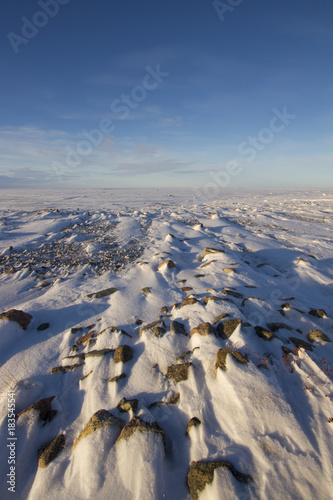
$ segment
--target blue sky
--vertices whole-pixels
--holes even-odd
[[[333,4],[331,0],[251,0],[126,0],[17,0],[0,4],[2,55],[0,133],[0,187],[204,187],[333,187],[333,64]]]

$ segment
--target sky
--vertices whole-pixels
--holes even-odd
[[[15,0],[1,3],[0,154],[0,186],[4,188],[34,187],[39,188],[199,187],[213,190],[217,187],[294,188],[333,188],[333,4],[331,0],[141,0]]]

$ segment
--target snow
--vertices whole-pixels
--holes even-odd
[[[14,388],[17,413],[41,399],[54,396],[51,406],[57,413],[51,422],[39,422],[36,409],[26,413],[16,420],[16,497],[22,499],[110,499],[191,499],[186,480],[191,460],[227,460],[239,471],[254,478],[250,484],[239,483],[227,468],[215,469],[213,481],[199,494],[199,499],[333,499],[333,426],[332,343],[313,341],[312,350],[296,349],[290,336],[308,342],[309,330],[318,329],[333,340],[333,190],[224,190],[209,197],[198,190],[139,190],[18,191],[1,189],[0,200],[0,313],[14,308],[33,315],[26,331],[14,322],[0,319],[0,384],[1,498],[11,498],[6,477],[9,472],[8,451],[7,390]],[[73,451],[72,446],[94,413],[104,408],[127,424],[134,415],[151,424],[156,422],[165,433],[165,448],[160,434],[139,431],[120,441],[114,427],[106,426],[83,438]],[[191,329],[205,322],[211,323],[221,312],[230,315],[222,321],[239,318],[243,321],[226,341],[215,335],[190,334]],[[37,450],[42,444],[63,433],[66,438],[65,447],[45,469],[38,468]],[[112,353],[97,357],[73,358],[74,354],[116,348],[124,344],[133,348],[133,360],[115,364]],[[228,354],[226,360],[227,370],[215,369],[216,353],[222,348],[236,349],[249,359],[244,365]],[[188,379],[177,383],[166,377],[168,366],[191,361]],[[272,323],[283,323],[270,341],[257,336],[254,326],[268,327]],[[116,406],[122,398],[139,400],[137,412],[120,413]],[[140,328],[161,318],[167,332],[158,338],[150,329],[140,333]],[[77,353],[71,350],[76,341],[92,330],[94,343],[78,347]],[[172,319],[184,324],[187,336],[169,332]],[[51,368],[79,363],[83,365],[65,373],[51,374]],[[87,295],[111,288],[119,290],[100,299]],[[187,424],[193,416],[202,422],[186,434]],[[179,307],[191,293],[200,302]],[[309,315],[309,310],[323,309],[328,317]],[[224,251],[202,256],[205,247]],[[159,264],[168,259],[176,263],[174,268]],[[167,404],[177,392],[180,396],[177,404]],[[211,295],[221,298],[204,303],[203,298]],[[109,380],[124,372],[126,377],[115,382]],[[43,322],[51,325],[43,331],[36,330]],[[287,356],[281,346],[295,352]],[[79,327],[83,329],[73,334],[70,329]]]

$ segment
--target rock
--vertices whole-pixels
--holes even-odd
[[[297,338],[293,337],[289,337],[289,340],[297,347],[303,348],[306,350],[312,351],[312,348],[313,346],[307,342]]]
[[[208,296],[204,297],[204,303],[207,304],[210,302],[208,301],[223,301],[224,299],[220,297],[211,295],[212,296]]]
[[[204,258],[208,255],[213,254],[220,253],[224,254],[225,252],[223,250],[214,248],[207,247],[203,249],[203,254],[202,258]]]
[[[144,421],[139,417],[133,417],[130,421],[122,430],[116,442],[117,443],[123,439],[127,439],[131,436],[136,432],[152,432],[157,434],[161,436],[164,448],[165,450],[165,433],[159,426],[156,422],[148,423]]]
[[[147,287],[145,287],[140,290],[143,294],[147,295],[151,294],[151,290]]]
[[[49,328],[50,326],[50,324],[48,323],[43,323],[41,324],[37,327],[38,332],[39,331],[43,331]]]
[[[165,266],[165,268],[170,269],[175,268],[176,266],[174,262],[172,260],[168,259],[167,260],[162,262],[158,267],[158,269],[160,269]]]
[[[285,356],[289,356],[289,354],[294,354],[293,351],[288,348],[284,346],[281,346],[283,351],[285,355]]]
[[[57,413],[57,411],[51,409],[51,403],[55,396],[50,397],[42,399],[31,405],[17,414],[16,418],[18,418],[22,415],[31,410],[35,410],[39,412],[39,421],[48,422],[50,422],[54,417]]]
[[[271,340],[276,337],[273,333],[266,329],[260,326],[256,326],[255,329],[256,332],[259,337],[265,340]]]
[[[243,295],[241,293],[233,291],[233,290],[228,289],[224,289],[220,292],[225,296],[231,296],[235,298],[243,298]]]
[[[81,433],[74,443],[72,449],[74,450],[81,439],[93,433],[97,430],[103,427],[108,426],[116,426],[119,430],[119,435],[121,430],[125,424],[121,419],[114,417],[111,413],[104,409],[101,409],[94,413]]]
[[[185,435],[187,436],[188,435],[191,428],[194,427],[198,426],[202,423],[201,422],[197,417],[192,417],[189,422],[187,428]]]
[[[331,341],[327,335],[320,331],[316,329],[312,329],[308,334],[307,337],[310,342],[312,342],[316,341],[326,343]]]
[[[188,379],[188,377],[189,367],[193,364],[191,363],[183,363],[185,364],[181,364],[173,365],[169,366],[167,372],[166,377],[171,380],[173,380],[178,383],[178,382],[183,381]]]
[[[81,337],[80,338],[80,339],[76,341],[76,344],[81,345],[82,345],[89,341],[94,335],[94,331],[92,329],[91,331]]]
[[[208,335],[210,334],[215,335],[215,331],[214,327],[209,323],[207,322],[205,323],[200,324],[196,327],[191,329],[190,334],[191,337],[195,334],[197,333],[201,335]]]
[[[164,324],[163,320],[159,320],[155,321],[146,325],[140,329],[139,334],[141,337],[143,333],[148,330],[152,330],[153,328],[157,326],[161,326],[164,328],[165,328],[165,324]]]
[[[93,351],[79,353],[72,356],[68,356],[62,359],[75,359],[75,358],[79,359],[83,359],[90,357],[98,357],[103,356],[110,353],[112,353],[116,350],[109,348],[104,348],[106,349],[96,350],[91,350]]]
[[[275,333],[277,331],[281,329],[285,329],[291,331],[292,331],[292,328],[290,326],[283,323],[278,323],[274,322],[276,323],[267,323],[267,327],[270,328],[268,329]]]
[[[124,373],[121,374],[114,377],[108,381],[109,383],[118,382],[118,381],[123,379],[126,378],[126,374]]]
[[[227,348],[223,348],[218,350],[216,357],[215,369],[215,373],[216,373],[218,368],[220,368],[225,371],[227,370],[226,361],[227,355],[230,354],[239,362],[244,364],[248,363],[248,359],[242,354],[239,352],[232,349]]]
[[[162,327],[158,326],[157,326],[153,328],[152,331],[153,332],[155,336],[160,337],[161,337],[166,333],[166,329]]]
[[[182,303],[180,307],[181,308],[186,306],[195,304],[199,302],[195,297],[186,297]]]
[[[65,434],[61,434],[52,440],[45,443],[39,448],[38,453],[38,467],[42,468],[46,468],[49,463],[52,462],[63,449],[65,445]]]
[[[210,260],[211,261],[205,263],[200,266],[200,269],[204,268],[212,264],[213,263],[217,262],[216,259],[214,259]]]
[[[236,270],[235,269],[226,267],[226,268],[223,269],[223,271],[227,274],[232,274],[236,272]]]
[[[231,315],[227,313],[221,313],[221,314],[216,316],[213,320],[212,323],[213,325],[221,321],[227,317],[228,317]]]
[[[117,409],[121,412],[123,413],[131,411],[136,412],[138,404],[138,399],[134,399],[130,400],[123,397],[119,402],[117,405]]]
[[[189,488],[192,499],[197,500],[199,499],[199,493],[203,491],[207,485],[213,482],[215,468],[226,467],[230,471],[237,481],[248,484],[253,480],[251,476],[243,474],[237,471],[231,463],[224,460],[219,461],[192,461],[190,467],[187,477],[187,484]]]
[[[79,363],[81,364],[76,364],[64,366],[55,367],[51,369],[51,374],[64,373],[70,371],[71,371],[76,368],[80,367],[84,365],[84,363]]]
[[[6,312],[0,314],[0,319],[4,319],[18,323],[24,330],[26,330],[32,318],[33,317],[29,314],[24,312],[24,311],[13,309],[11,309]]]
[[[180,398],[180,393],[175,393],[169,402],[165,401],[159,401],[149,404],[148,409],[150,409],[156,406],[163,405],[175,405],[179,402]]]
[[[231,337],[231,336],[238,327],[242,324],[242,320],[240,319],[231,319],[233,320],[228,320],[218,324],[217,329],[216,327],[217,335],[220,337],[225,340]]]
[[[322,309],[319,309],[315,310],[310,310],[308,314],[319,318],[327,318],[327,316],[326,312]]]
[[[71,327],[71,332],[72,334],[76,334],[82,332],[83,330],[83,328],[81,327],[73,327],[72,329]]]
[[[170,324],[170,332],[176,334],[185,335],[185,336],[187,335],[183,324],[175,320],[172,320]]]
[[[181,288],[181,290],[186,292],[189,291],[193,290],[193,288],[189,286],[185,286]]]
[[[95,293],[89,294],[85,297],[90,298],[96,298],[98,299],[106,297],[118,291],[120,291],[116,288],[112,287],[111,288],[105,289]]]
[[[130,361],[133,357],[133,350],[130,346],[126,345],[124,345],[116,348],[114,352],[114,359],[115,363],[122,362],[126,362]]]
[[[169,311],[167,306],[163,306],[161,309],[161,312],[165,314],[168,314]]]

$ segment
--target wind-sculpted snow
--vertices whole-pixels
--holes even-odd
[[[6,478],[10,471],[8,438],[15,438],[15,497],[22,499],[148,499],[246,499],[261,500],[330,499],[333,491],[333,216],[333,193],[329,191],[251,192],[224,192],[218,200],[208,199],[197,191],[102,191],[40,194],[40,198],[5,191],[3,200],[15,200],[0,212],[0,371],[2,396],[0,400],[1,498],[13,498]],[[16,416],[14,435],[9,435],[8,391],[13,389]]]

